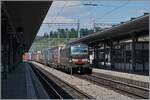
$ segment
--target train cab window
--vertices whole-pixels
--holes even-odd
[[[71,54],[75,55],[76,54],[88,54],[88,47],[80,47],[75,46],[71,47]]]

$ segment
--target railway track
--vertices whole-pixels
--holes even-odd
[[[149,89],[147,88],[145,88],[134,85],[119,81],[107,78],[102,77],[94,74],[90,75],[74,75],[82,79],[90,81],[90,82],[104,87],[115,91],[124,95],[137,99],[148,99],[149,95]]]
[[[134,80],[129,79],[116,76],[114,76],[106,74],[101,73],[93,72],[94,75],[100,76],[106,78],[107,78],[118,81],[124,82],[129,84],[134,85],[145,88],[149,88],[149,83],[147,82],[145,82]]]
[[[51,74],[47,71],[42,69],[36,65],[30,64],[31,65],[33,70],[34,70],[36,74],[39,78],[39,79],[43,85],[45,89],[49,95],[51,99],[93,99],[93,97],[87,94],[82,91],[81,91],[77,88],[71,85],[66,82],[63,81],[55,76]]]

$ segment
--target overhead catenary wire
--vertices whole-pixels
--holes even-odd
[[[91,4],[94,6],[101,6],[106,7],[110,7],[113,8],[118,6],[108,5],[103,4],[99,4],[95,3],[97,4]],[[79,3],[81,4],[77,4],[65,6],[66,7],[74,7],[84,5],[90,5],[87,3]],[[57,8],[59,8],[58,6]]]
[[[100,20],[104,18],[106,16],[119,9],[125,6],[129,3],[130,0],[128,0],[128,1],[122,4],[121,5],[116,7],[105,13],[100,17],[94,19],[87,23],[92,23],[93,21]]]
[[[66,7],[71,7],[79,6],[84,5],[84,3],[78,4],[67,6],[66,6],[67,4],[68,3],[64,3],[64,4],[61,8],[59,12],[57,13],[55,19],[51,22],[55,21],[60,14],[64,9]],[[108,5],[100,4],[96,4],[96,6],[111,7],[115,7],[117,6]],[[51,28],[51,27],[48,23],[48,27]],[[92,4],[94,3],[89,3]]]
[[[57,13],[55,18],[53,19],[55,20],[51,20],[53,21],[51,22],[56,21],[57,18],[64,9],[65,7],[69,7],[80,6],[82,4],[83,6],[83,3],[69,6],[67,6],[67,2],[65,2],[63,6],[61,8],[59,12]],[[117,7],[115,6],[109,5],[97,4],[96,5],[96,6],[100,6],[109,7]],[[52,24],[50,25],[51,24],[47,24],[50,29],[51,27]],[[90,4],[94,4],[92,3],[90,2]]]
[[[99,19],[99,20],[110,14],[115,11],[125,6],[129,3],[130,0],[128,0],[128,1],[124,3],[117,7],[116,7],[113,9],[103,14],[100,18],[96,18],[95,20]]]
[[[55,18],[54,19],[53,21],[52,19],[52,24],[55,20],[56,22],[57,17],[58,17],[65,7],[68,1],[67,0],[61,8],[59,12],[57,13]],[[50,27],[50,25],[48,24],[49,29]]]
[[[89,23],[93,22],[94,24],[94,20],[95,21],[99,19],[100,21],[102,19],[109,14],[118,9],[124,6],[129,3],[129,0],[128,1],[124,3],[119,6],[118,6],[111,10],[103,14],[100,18],[96,18],[96,19],[92,18],[92,14],[91,16],[92,12],[92,9],[90,6],[91,9],[89,9],[91,13],[89,14],[91,15],[90,18],[91,21]],[[52,20],[52,22],[57,20],[57,19],[60,14],[61,12],[62,14],[62,10],[63,11],[65,7],[69,7],[67,5],[67,3],[66,1],[62,7],[61,7],[60,11],[58,11],[54,20]],[[47,23],[49,30],[52,26],[51,25],[53,24],[49,24]],[[101,6],[104,4],[97,4],[97,6]],[[76,5],[71,5],[74,6],[78,6],[82,4],[78,4]],[[115,6],[109,5],[108,4],[108,8],[109,6],[113,7]],[[55,26],[59,26],[60,24],[59,25],[57,24],[58,25],[54,24]],[[91,1],[89,4],[93,4]],[[107,6],[107,5],[106,4],[106,6]],[[70,7],[71,7],[71,6],[70,5]],[[87,24],[88,24],[88,23],[87,22]]]
[[[51,21],[53,24],[54,20],[55,22],[57,18],[63,10],[65,8],[66,4],[67,0],[61,8],[60,11],[58,11],[55,18],[53,18],[55,19]],[[51,28],[50,24],[47,24],[49,29]]]

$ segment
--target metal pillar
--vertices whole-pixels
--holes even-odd
[[[145,63],[144,50],[144,44],[142,44],[142,51],[141,49],[142,53],[142,56],[143,60],[142,58],[143,68],[143,72],[147,71],[146,70],[145,67]]]
[[[98,67],[98,46],[96,44],[94,47],[94,66],[97,67]]]
[[[80,31],[80,26],[79,19],[77,25],[78,38],[78,40],[81,36]]]
[[[127,56],[126,58],[126,44],[124,42],[123,47],[123,51],[122,49],[123,53],[123,65],[126,71],[130,71],[127,69],[126,62],[127,64],[126,60]]]
[[[51,34],[49,34],[48,46],[48,48],[50,48],[50,44]]]
[[[106,66],[106,42],[102,43],[104,44],[104,69]]]
[[[133,70],[135,73],[135,36],[133,34],[132,39],[132,49],[131,54],[132,64]]]
[[[114,69],[114,65],[113,54],[113,42],[114,41],[110,40],[110,57],[111,69]]]
[[[93,22],[94,34],[96,31],[95,19]]]
[[[58,31],[58,37],[57,35],[58,40],[57,45],[59,45],[60,41],[60,33]]]
[[[69,34],[67,30],[67,45],[69,42]]]

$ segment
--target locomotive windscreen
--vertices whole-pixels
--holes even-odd
[[[80,55],[84,54],[88,54],[88,46],[71,46],[71,55],[79,55],[82,54]]]

